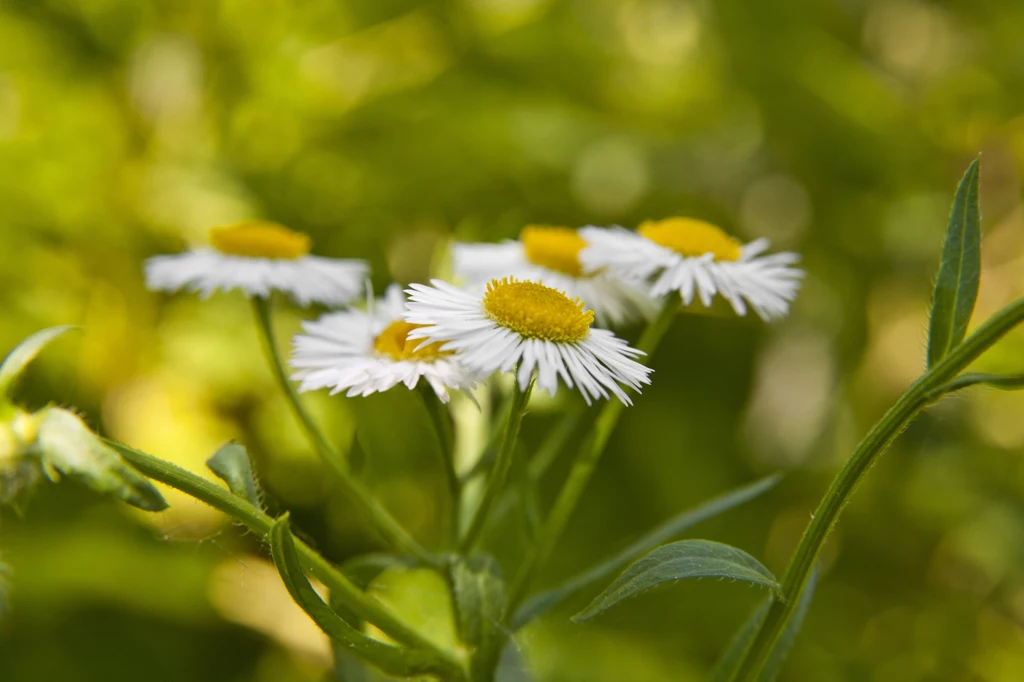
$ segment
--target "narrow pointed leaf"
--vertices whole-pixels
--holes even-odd
[[[1002,390],[1015,390],[1024,389],[1024,374],[1016,375],[998,375],[983,373],[965,373],[943,385],[936,393],[941,395],[953,392],[977,385],[983,385]]]
[[[273,560],[290,595],[325,634],[351,654],[376,666],[386,673],[404,677],[431,674],[437,674],[443,677],[452,673],[450,669],[427,652],[396,647],[369,637],[352,627],[334,612],[330,608],[313,588],[303,572],[293,536],[289,528],[289,519],[287,514],[275,522],[270,530],[269,538]]]
[[[58,326],[39,331],[25,339],[8,354],[0,364],[0,402],[8,395],[11,388],[24,369],[45,346],[58,337],[77,327],[71,326]]]
[[[694,508],[685,511],[666,521],[621,551],[553,588],[537,595],[526,601],[516,613],[512,621],[513,630],[519,629],[535,618],[548,612],[591,585],[621,570],[639,557],[694,526],[755,498],[775,486],[781,478],[776,474],[711,499]]]
[[[577,622],[588,620],[620,602],[663,584],[677,581],[684,578],[700,578],[704,577],[740,580],[779,592],[779,586],[774,576],[756,559],[740,549],[716,542],[704,540],[684,540],[659,547],[634,563],[585,609],[572,618]]]
[[[456,620],[461,641],[472,650],[471,667],[471,679],[489,679],[497,665],[502,645],[506,639],[502,625],[506,606],[506,591],[499,566],[493,558],[485,555],[454,558],[449,570],[449,579],[456,611]]]
[[[262,493],[248,453],[243,445],[236,443],[228,443],[223,446],[211,457],[206,462],[208,468],[228,485],[229,490],[234,494],[248,501],[255,507],[264,509],[262,502]]]
[[[126,463],[116,451],[107,445],[75,414],[61,408],[52,407],[41,410],[37,438],[42,470],[51,480],[55,480],[61,475],[80,480],[97,492],[111,494],[132,505],[147,511],[161,511],[168,506],[161,494],[149,480]]]
[[[978,292],[981,266],[980,255],[980,222],[979,191],[980,159],[975,159],[964,174],[955,194],[942,253],[940,267],[934,290],[929,331],[927,365],[932,367],[963,340],[972,315]]]
[[[819,574],[816,568],[812,574],[789,621],[758,678],[757,682],[772,682],[778,673],[801,628],[813,598]],[[768,597],[750,616],[733,638],[716,665],[709,682],[730,682],[739,666],[746,651],[753,641],[762,622],[765,617],[772,602],[772,597]]]

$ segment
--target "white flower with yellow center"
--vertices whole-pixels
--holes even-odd
[[[511,276],[543,283],[582,300],[586,310],[594,310],[596,323],[601,326],[617,326],[639,319],[650,319],[657,312],[658,304],[643,287],[610,274],[603,269],[584,269],[578,255],[588,244],[576,229],[564,227],[530,225],[524,228],[518,241],[509,240],[498,244],[472,243],[453,246],[453,273],[469,287],[484,287],[491,279]]]
[[[743,244],[715,226],[696,219],[677,217],[642,223],[635,233],[621,228],[584,227],[580,232],[590,245],[580,253],[580,259],[587,267],[606,268],[624,278],[650,284],[650,295],[658,297],[677,291],[684,304],[690,304],[696,294],[705,306],[710,306],[716,293],[726,299],[738,315],[745,315],[749,305],[762,319],[771,320],[785,316],[798,291],[804,272],[793,265],[799,261],[799,254],[786,252],[764,255],[770,245],[766,238]]]
[[[306,235],[273,223],[250,221],[210,230],[211,247],[195,249],[181,254],[157,256],[146,260],[145,269],[147,288],[171,292],[184,289],[198,292],[204,298],[219,290],[240,289],[250,296],[267,297],[273,290],[290,294],[300,304],[320,303],[328,305],[343,305],[360,295],[368,270],[365,261],[332,259],[310,255],[311,239]]]
[[[577,387],[587,402],[613,395],[627,405],[632,403],[620,384],[636,389],[649,382],[650,369],[634,360],[642,354],[607,330],[591,327],[595,313],[585,310],[581,301],[543,284],[509,278],[491,280],[482,295],[471,293],[439,280],[432,280],[432,286],[413,284],[407,292],[410,296],[406,320],[421,327],[410,332],[409,338],[422,338],[434,343],[443,342],[442,349],[455,352],[462,364],[485,375],[496,371],[512,372],[518,364],[518,382],[521,390],[525,390],[536,370],[537,386],[551,395],[556,393],[559,377],[570,388]]]
[[[449,402],[448,389],[466,389],[476,384],[476,377],[462,366],[452,352],[441,350],[438,343],[423,345],[422,340],[410,340],[409,333],[418,327],[403,320],[406,300],[399,286],[392,285],[383,297],[364,311],[355,309],[325,314],[317,320],[303,323],[304,333],[295,335],[290,363],[297,371],[292,378],[301,382],[300,392],[329,388],[332,395],[343,392],[350,397],[358,395],[364,396],[388,390],[401,383],[412,390],[421,378],[428,383],[442,402]]]

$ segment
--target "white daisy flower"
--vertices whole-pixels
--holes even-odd
[[[580,232],[590,245],[580,253],[580,260],[588,267],[605,268],[629,280],[650,283],[650,294],[657,297],[678,291],[684,304],[689,305],[696,293],[705,306],[710,306],[714,295],[719,294],[728,301],[738,315],[745,316],[748,306],[766,321],[785,317],[795,296],[804,273],[793,265],[799,261],[799,254],[785,252],[763,256],[769,247],[768,239],[759,239],[745,245],[712,224],[691,218],[675,217],[657,221],[643,222],[635,233],[621,228],[584,227]]]
[[[530,225],[524,228],[518,241],[509,240],[498,244],[456,244],[453,248],[453,267],[455,275],[468,286],[483,289],[491,279],[509,276],[541,282],[583,301],[586,309],[594,311],[597,324],[601,326],[619,326],[638,319],[651,319],[660,307],[642,286],[612,275],[601,269],[585,269],[579,259],[579,254],[588,244],[576,229],[564,227]]]
[[[403,320],[406,300],[399,286],[393,284],[382,297],[364,311],[355,309],[325,314],[317,320],[302,323],[305,333],[295,335],[290,363],[298,371],[291,378],[301,382],[300,391],[330,388],[332,395],[345,391],[347,396],[365,396],[390,389],[402,382],[411,391],[421,378],[427,381],[442,402],[449,402],[448,389],[470,389],[478,378],[462,366],[452,352],[440,350],[438,343],[424,345],[421,340],[411,340],[408,333],[418,327]]]
[[[219,290],[240,289],[250,296],[267,297],[273,290],[289,294],[300,304],[320,303],[328,305],[344,305],[360,295],[364,281],[368,274],[368,266],[364,261],[332,259],[310,255],[311,239],[306,235],[273,223],[257,221],[248,221],[230,226],[214,228],[210,234],[211,248],[199,248],[181,254],[157,256],[147,260],[145,266],[146,285],[152,290],[175,292],[183,289],[198,292],[204,298]]]
[[[636,390],[648,383],[651,370],[633,359],[643,354],[607,330],[591,327],[595,313],[584,310],[582,302],[546,285],[508,278],[491,280],[483,294],[470,293],[440,280],[432,280],[432,286],[410,284],[406,320],[421,327],[410,332],[409,338],[422,338],[434,343],[443,342],[441,349],[455,352],[464,365],[482,374],[513,371],[517,364],[519,389],[525,390],[536,369],[538,387],[552,395],[556,393],[559,377],[570,388],[577,387],[589,405],[592,399],[615,396],[628,406],[631,400],[619,384],[624,384]]]

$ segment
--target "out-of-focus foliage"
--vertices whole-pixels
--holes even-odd
[[[514,236],[524,223],[633,225],[643,219],[685,212],[804,253],[809,277],[790,318],[780,324],[695,315],[679,320],[654,359],[654,383],[628,412],[541,586],[557,584],[682,509],[779,467],[792,472],[773,492],[693,532],[748,549],[778,575],[838,461],[923,366],[928,300],[955,182],[971,157],[983,150],[983,265],[977,320],[1024,291],[1024,221],[1019,187],[1024,155],[1024,6],[1016,0],[841,0],[437,0],[2,0],[0,21],[0,349],[53,324],[80,324],[86,331],[30,368],[16,395],[30,409],[55,401],[78,406],[92,427],[195,470],[223,443],[236,438],[253,452],[269,506],[286,502],[298,527],[335,561],[376,546],[305,445],[260,357],[247,306],[235,295],[165,298],[143,290],[140,263],[148,255],[202,242],[209,226],[251,217],[265,217],[311,233],[319,254],[370,258],[377,283],[423,279],[444,238],[493,239]],[[932,410],[905,433],[859,491],[834,536],[813,607],[780,680],[1005,681],[1024,679],[1024,395],[975,389]],[[154,680],[319,680],[330,649],[295,609],[258,545],[198,503],[167,491],[170,511],[151,518],[66,486],[40,492],[24,518],[2,517],[3,562],[11,568],[10,614],[0,624],[0,679],[20,682]],[[703,580],[630,601],[583,625],[568,620],[586,602],[569,604],[522,632],[522,664],[541,682],[701,680],[762,594]],[[361,459],[361,474],[423,542],[436,543],[445,511],[437,461],[397,442]],[[360,402],[316,396],[311,404],[340,445],[351,444],[356,411],[412,425],[401,442],[422,442],[414,395],[395,393]],[[991,352],[979,370],[1020,372],[1024,342],[1018,333]],[[522,528],[512,522],[491,544],[503,560],[520,553]],[[537,445],[551,416],[539,402],[523,430],[526,448]],[[555,465],[548,494],[565,470]]]

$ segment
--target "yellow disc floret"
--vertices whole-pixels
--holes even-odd
[[[587,338],[594,316],[593,311],[585,311],[583,302],[579,299],[572,299],[556,289],[528,281],[519,281],[514,278],[505,278],[500,280],[494,279],[488,285],[483,300],[483,307],[488,316],[498,324],[526,337],[562,343],[572,343],[581,341]]]
[[[377,353],[398,361],[418,361],[429,362],[451,354],[451,351],[443,351],[439,349],[443,342],[437,342],[423,345],[424,339],[408,339],[409,332],[424,325],[411,324],[402,320],[397,320],[388,325],[377,337],[374,342],[374,349]]]
[[[520,237],[527,259],[537,265],[575,277],[579,277],[584,273],[579,258],[579,253],[588,244],[573,228],[531,225],[523,229]]]
[[[224,254],[259,258],[282,259],[297,259],[309,254],[312,244],[310,237],[274,223],[258,221],[249,221],[211,229],[210,238],[212,247]]]
[[[713,253],[715,261],[738,261],[742,254],[742,244],[714,225],[697,219],[681,217],[674,217],[656,221],[647,221],[641,224],[637,230],[640,235],[662,246],[670,249],[686,257],[698,257]]]

